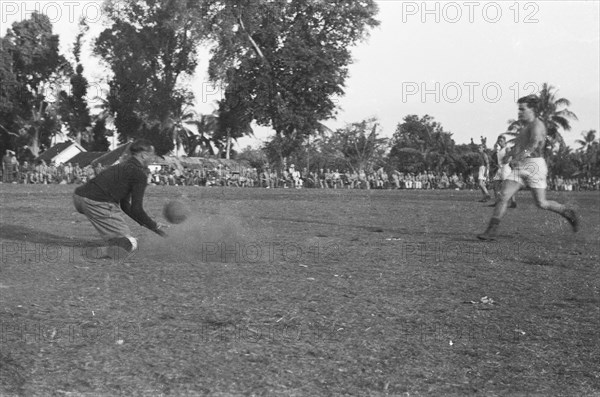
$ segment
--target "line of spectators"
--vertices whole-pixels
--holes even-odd
[[[186,186],[223,186],[246,187],[279,188],[363,189],[434,189],[477,190],[477,181],[472,173],[464,177],[455,173],[449,175],[444,172],[440,174],[432,171],[427,171],[420,173],[403,173],[398,171],[386,172],[381,168],[373,172],[358,172],[324,169],[308,172],[306,168],[299,172],[292,163],[289,169],[282,171],[267,167],[260,172],[252,168],[243,168],[239,170],[233,170],[228,167],[194,169],[186,168],[180,170],[174,166],[165,166],[152,172],[149,179],[149,183],[157,185]],[[600,190],[600,179],[595,177],[590,178],[566,179],[557,176],[553,181],[549,181],[549,188],[555,190],[575,191],[584,190]]]
[[[180,170],[173,166],[164,166],[151,173],[149,182],[156,185],[228,186],[247,187],[280,188],[311,188],[334,189],[342,188],[353,189],[444,189],[448,188],[461,189],[475,189],[475,181],[472,175],[465,179],[455,174],[448,176],[444,172],[439,176],[433,172],[428,172],[413,174],[394,171],[390,174],[386,173],[382,168],[375,172],[342,172],[322,169],[314,172],[308,172],[305,168],[301,173],[292,164],[288,170],[279,171],[268,167],[259,173],[254,169],[243,169],[239,171],[233,171],[227,167],[223,168],[184,169]]]
[[[153,169],[149,175],[149,183],[156,185],[187,186],[222,186],[245,187],[255,187],[258,181],[258,175],[255,169],[245,168],[240,171],[233,170],[228,167],[224,167],[210,168],[206,166],[200,169],[193,169],[185,167],[181,170],[173,165]]]
[[[96,176],[99,172],[103,170],[102,164],[98,163],[95,167],[89,166],[82,168],[76,163],[74,164],[69,163],[57,165],[53,162],[49,164],[42,160],[36,164],[32,164],[26,161],[21,164],[15,164],[8,167],[3,167],[2,172],[2,183],[9,183],[36,184],[60,184],[83,183]]]
[[[548,189],[556,191],[575,191],[600,190],[600,178],[593,177],[589,178],[579,177],[581,178],[563,178],[560,176],[556,176],[553,178],[548,180]]]
[[[242,168],[235,170],[226,167],[179,168],[173,165],[153,166],[148,176],[148,183],[155,185],[178,186],[215,186],[285,188],[355,189],[438,189],[473,190],[478,188],[473,173],[466,176],[428,171],[417,173],[405,173],[394,170],[388,173],[382,168],[372,172],[343,171],[327,169],[321,169],[309,172],[305,167],[301,172],[292,165],[288,169],[278,170],[268,167],[259,172],[254,168]],[[7,153],[2,162],[2,183],[61,184],[84,183],[103,170],[102,164],[90,165],[82,168],[76,163],[57,164],[51,163],[47,165],[43,160],[34,165],[25,161],[21,165],[16,161],[14,155]],[[600,178],[564,178],[557,176],[548,181],[549,189],[559,191],[600,190]]]

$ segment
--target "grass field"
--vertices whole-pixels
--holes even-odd
[[[549,197],[575,206],[584,216],[581,231],[574,235],[562,217],[536,209],[528,192],[519,193],[519,208],[510,211],[501,225],[501,238],[495,243],[480,243],[474,236],[484,230],[492,210],[477,202],[479,193],[458,191],[372,191],[149,187],[145,205],[149,213],[159,217],[162,205],[177,195],[190,203],[195,217],[172,229],[166,241],[129,221],[135,234],[140,236],[141,250],[131,258],[96,259],[97,233],[83,216],[75,213],[71,201],[72,185],[4,185],[0,187],[2,261],[0,265],[0,395],[84,395],[88,396],[141,395],[274,395],[297,396],[344,395],[522,395],[565,396],[600,395],[600,279],[599,248],[600,224],[599,193],[549,193]]]

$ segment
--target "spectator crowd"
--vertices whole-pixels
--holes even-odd
[[[42,184],[60,184],[83,183],[97,175],[103,168],[100,163],[95,166],[88,166],[81,168],[77,163],[73,164],[69,162],[64,164],[56,164],[52,161],[49,165],[43,160],[39,161],[34,164],[27,161],[20,163],[12,160],[15,156],[8,153],[3,157],[2,166],[2,183]]]
[[[428,171],[413,173],[405,173],[394,170],[387,173],[383,167],[371,172],[323,169],[309,171],[305,168],[300,171],[292,164],[289,168],[281,170],[267,167],[259,171],[255,168],[245,167],[238,167],[234,170],[227,166],[191,168],[171,165],[154,166],[148,175],[148,184],[171,186],[220,186],[243,187],[281,188],[360,189],[436,189],[474,190],[478,187],[473,173],[466,176]],[[14,154],[7,152],[2,161],[2,183],[36,184],[83,184],[103,170],[102,164],[90,165],[82,168],[76,163],[57,164],[40,161],[35,164],[16,161]],[[596,177],[565,178],[556,176],[548,181],[549,189],[559,191],[600,190],[600,179]]]

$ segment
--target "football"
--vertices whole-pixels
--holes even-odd
[[[190,211],[186,205],[180,201],[176,200],[172,200],[165,205],[163,209],[163,215],[166,220],[170,223],[174,224],[178,224],[184,222],[188,218]]]

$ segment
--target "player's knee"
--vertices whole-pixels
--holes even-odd
[[[73,203],[75,208],[78,213],[83,214],[84,214],[84,212],[82,200],[79,196],[75,195],[73,195]]]
[[[504,192],[500,192],[499,195],[499,201],[506,203],[509,201],[511,196],[507,194]]]
[[[536,199],[535,202],[537,207],[544,210],[548,208],[548,201],[544,200]]]

